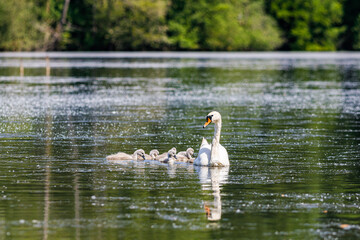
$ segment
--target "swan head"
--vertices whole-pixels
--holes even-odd
[[[177,159],[176,154],[176,148],[173,148],[169,150],[168,153],[168,159],[174,158]]]
[[[139,149],[135,151],[134,154],[135,155],[137,160],[145,160],[145,151],[143,149]]]
[[[203,127],[204,128],[211,123],[211,122],[216,123],[221,121],[221,117],[220,113],[216,111],[213,111],[209,113],[206,117],[206,122]]]
[[[194,149],[193,148],[189,148],[186,150],[186,154],[189,159],[192,158],[192,157],[194,153]]]
[[[175,154],[177,153],[177,149],[174,147],[172,148],[168,151],[172,151],[176,153]]]
[[[159,151],[155,149],[154,149],[150,151],[149,155],[154,158],[158,156],[159,155]]]

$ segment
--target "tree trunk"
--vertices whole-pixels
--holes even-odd
[[[59,46],[58,46],[61,40],[62,35],[64,27],[66,23],[66,20],[70,2],[70,0],[64,0],[64,4],[61,18],[55,30],[53,40],[51,44],[50,45],[50,50],[59,50]]]

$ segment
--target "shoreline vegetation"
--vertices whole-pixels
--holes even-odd
[[[0,51],[275,51],[347,51],[360,50],[360,1],[356,0],[246,0],[78,0],[22,0],[12,1],[0,0]]]

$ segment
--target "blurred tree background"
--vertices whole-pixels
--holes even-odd
[[[119,51],[168,50],[245,51],[288,50],[323,51],[346,50],[360,50],[360,0],[354,0],[20,0],[14,1],[0,0],[0,50],[5,51],[60,50],[81,51],[102,50],[106,51],[113,50]]]

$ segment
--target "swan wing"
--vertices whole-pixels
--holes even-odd
[[[182,151],[180,152],[179,152],[175,155],[179,156],[177,155],[186,156],[186,151]]]
[[[155,160],[159,160],[158,161],[162,159],[162,160],[166,158],[167,158],[167,152],[162,154],[161,154],[155,157]]]
[[[229,159],[227,150],[220,144],[220,157],[222,164],[222,165],[226,166],[230,165],[229,163]]]
[[[185,155],[181,155],[177,154],[176,157],[177,157],[177,161],[183,162],[187,162],[189,160]]]
[[[230,165],[227,151],[220,143],[219,145],[219,159],[214,159],[212,160],[210,165],[213,166],[228,166]]]
[[[153,160],[153,157],[147,154],[145,154],[145,160]]]
[[[119,153],[107,156],[106,159],[111,161],[114,160],[112,161],[116,160],[114,161],[119,160],[133,160],[133,157],[131,155],[121,152],[119,152]]]
[[[208,166],[210,160],[211,152],[211,145],[208,144],[206,140],[206,139],[203,138],[202,144],[199,150],[199,152],[197,157],[194,162],[194,165],[203,166]]]

